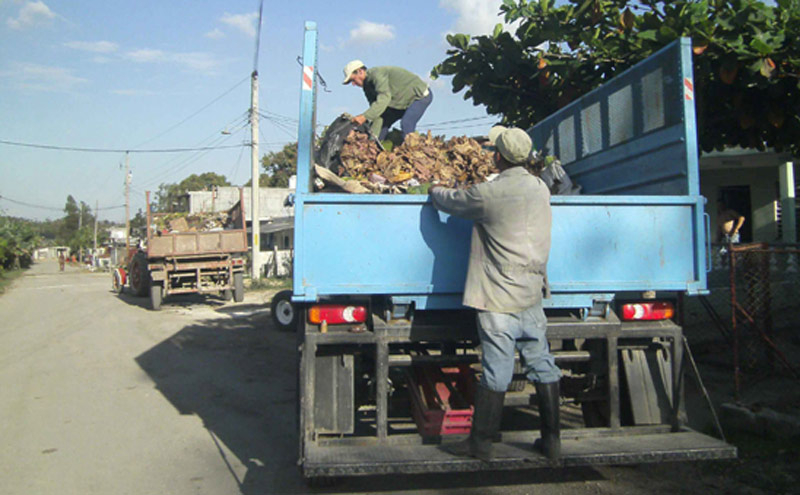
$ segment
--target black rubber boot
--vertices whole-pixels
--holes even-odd
[[[539,406],[539,412],[541,424],[541,439],[536,441],[535,446],[539,448],[546,457],[552,460],[560,458],[561,453],[560,430],[560,412],[559,381],[551,383],[535,383]]]
[[[493,450],[492,441],[499,432],[504,401],[505,392],[496,392],[479,385],[477,388],[470,436],[464,441],[443,446],[444,449],[452,454],[463,457],[467,456],[474,457],[486,462],[493,459]]]

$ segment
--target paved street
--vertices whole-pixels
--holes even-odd
[[[109,273],[91,273],[71,267],[61,274],[55,262],[36,263],[0,300],[0,491],[3,495],[220,494],[309,493],[296,467],[295,380],[294,336],[271,328],[266,292],[248,292],[242,304],[225,303],[221,298],[186,296],[166,299],[162,312],[149,311],[146,299],[111,293]],[[477,494],[678,493],[688,488],[714,491],[720,480],[698,478],[688,465],[668,465],[593,469],[395,477],[354,478],[315,493],[473,493]]]

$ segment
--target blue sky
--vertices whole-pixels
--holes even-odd
[[[137,1],[104,0],[0,0],[0,140],[50,146],[98,149],[145,150],[238,145],[249,141],[250,132],[245,121],[250,103],[250,74],[253,68],[258,0],[214,1],[197,0]],[[278,150],[296,139],[301,71],[296,58],[301,55],[304,21],[316,21],[319,34],[319,69],[331,92],[319,91],[317,124],[328,124],[342,112],[360,113],[367,107],[361,89],[341,85],[343,65],[357,57],[369,66],[399,65],[427,78],[431,68],[445,58],[447,32],[486,33],[498,22],[500,0],[316,1],[277,2],[265,0],[259,61],[260,109],[271,118],[261,120],[260,153]],[[0,214],[40,219],[60,217],[68,194],[94,208],[99,203],[101,219],[124,221],[124,154],[60,151],[0,144]],[[176,183],[191,174],[212,171],[226,176],[238,186],[250,177],[249,148],[232,148],[200,153],[130,153],[132,175],[131,214],[144,207],[144,190],[156,191],[160,183]],[[496,119],[451,92],[448,77],[431,83],[435,99],[417,128],[447,135],[482,135]],[[484,117],[455,125],[442,122]]]

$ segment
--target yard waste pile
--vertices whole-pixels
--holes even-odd
[[[170,233],[193,232],[207,232],[224,230],[232,227],[231,219],[228,212],[171,213],[157,216],[152,220],[155,225],[156,232],[165,234]]]
[[[346,114],[336,119],[323,136],[317,156],[315,190],[326,192],[342,190],[350,193],[427,194],[430,184],[437,183],[446,187],[462,189],[492,179],[499,171],[494,165],[491,152],[483,148],[483,141],[463,136],[446,139],[432,135],[429,130],[427,134],[411,133],[397,147],[380,143],[363,127],[351,122]],[[553,194],[578,194],[579,189],[572,184],[557,158],[535,151],[526,167],[532,173],[541,177],[547,184]]]

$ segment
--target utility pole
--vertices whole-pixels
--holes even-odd
[[[81,230],[82,230],[82,222],[84,210],[84,202],[82,201],[80,202],[79,219],[79,226],[78,231],[79,239],[82,239]],[[82,240],[81,240],[79,245],[78,262],[81,263],[83,262],[83,249]]]
[[[126,224],[125,229],[125,238],[126,242],[123,254],[123,261],[127,263],[127,257],[130,245],[130,186],[131,180],[129,164],[129,153],[126,151],[125,168],[125,220]]]
[[[94,219],[94,239],[93,246],[92,261],[93,267],[96,263],[95,262],[97,251],[97,226],[99,206],[98,207],[99,203],[96,199],[96,205]]]
[[[258,126],[259,122],[258,115],[258,71],[254,70],[251,77],[251,167],[252,165],[251,212],[252,242],[251,251],[251,276],[254,281],[260,279],[260,209],[259,196],[260,196],[258,152],[259,145],[258,138]]]

